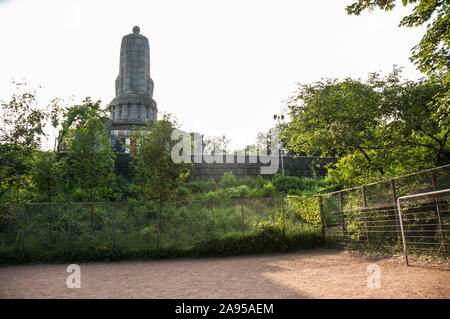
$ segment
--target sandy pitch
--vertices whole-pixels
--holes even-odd
[[[0,267],[0,298],[450,298],[450,271],[422,266],[406,267],[399,258],[384,259],[363,257],[346,252],[330,250],[317,250],[294,253],[244,257],[158,261],[102,263],[80,263],[81,271],[81,289],[70,289],[66,287],[67,265],[40,265]],[[381,271],[381,289],[367,289],[367,266],[374,263],[379,264]]]

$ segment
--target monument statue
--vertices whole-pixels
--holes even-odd
[[[111,120],[109,124],[109,130],[113,145],[118,140],[126,140],[134,127],[145,126],[145,119],[151,123],[157,119],[157,107],[156,103],[153,99],[153,93],[154,83],[150,76],[150,56],[149,43],[147,38],[140,34],[140,28],[135,26],[132,33],[124,36],[121,43],[119,75],[116,79],[115,84],[116,97],[111,102],[112,109]]]

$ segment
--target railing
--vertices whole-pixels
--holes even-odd
[[[450,165],[443,166],[387,180],[326,194],[320,195],[316,210],[322,212],[323,226],[323,231],[334,236],[346,247],[354,246],[359,247],[363,246],[393,253],[405,251],[402,238],[402,216],[404,229],[406,233],[406,240],[407,249],[417,255],[437,255],[447,258],[445,234],[449,231],[449,201],[448,190],[450,186]],[[416,210],[409,204],[414,200],[421,204]],[[310,198],[305,200],[314,201]],[[425,199],[429,201],[425,204]],[[403,215],[399,215],[400,210]]]

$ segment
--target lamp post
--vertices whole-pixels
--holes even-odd
[[[279,142],[280,146],[280,154],[282,170],[282,175],[284,178],[284,169],[283,152],[283,144],[280,138]],[[278,123],[278,130],[280,133],[281,122],[284,121],[284,115],[280,115],[274,114],[273,119],[277,121]]]

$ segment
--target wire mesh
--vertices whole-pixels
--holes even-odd
[[[327,233],[336,234],[335,238],[345,246],[359,247],[363,246],[374,249],[395,253],[402,251],[402,238],[397,203],[397,197],[445,189],[449,188],[450,174],[450,165],[444,166],[391,179],[323,195],[325,221]],[[437,227],[428,222],[434,218],[433,211],[436,206],[431,201],[421,204],[422,214],[411,211],[404,212],[406,222],[410,222],[409,218],[414,218],[414,226],[406,224],[409,233],[408,238],[415,238],[412,242],[415,246],[414,252],[421,255],[428,254],[436,255],[429,247],[438,244],[428,241],[427,233],[431,233],[435,230],[429,227]],[[447,209],[441,208],[443,216]],[[444,233],[448,226],[443,225]],[[339,217],[341,217],[341,225],[339,225]],[[417,229],[408,229],[415,226]]]
[[[62,254],[87,254],[100,251],[119,250],[123,252],[137,252],[165,248],[190,249],[202,241],[234,237],[245,237],[262,232],[290,234],[305,231],[319,231],[332,235],[345,246],[365,246],[392,252],[402,251],[402,237],[397,203],[397,199],[401,196],[446,189],[450,186],[450,165],[441,167],[371,184],[317,196],[292,196],[269,198],[245,198],[164,202],[121,202],[0,204],[0,256],[22,256],[26,254]],[[449,211],[448,194],[403,202],[402,214],[408,247],[416,254],[437,254],[448,256]]]
[[[418,194],[411,196],[401,197],[398,199],[400,214],[402,221],[403,236],[406,261],[408,264],[408,255],[412,253],[418,255],[426,253],[426,255],[448,257],[448,235],[450,231],[450,205],[450,189],[437,191]]]
[[[275,229],[281,233],[292,222],[286,222],[282,204],[284,199],[278,198],[245,198],[210,200],[199,200],[164,202],[104,202],[5,204],[0,204],[0,256],[15,256],[32,255],[37,256],[54,255],[93,255],[114,250],[126,253],[142,252],[163,249],[189,250],[202,241],[221,239],[229,237],[245,238],[261,231],[269,231]]]

